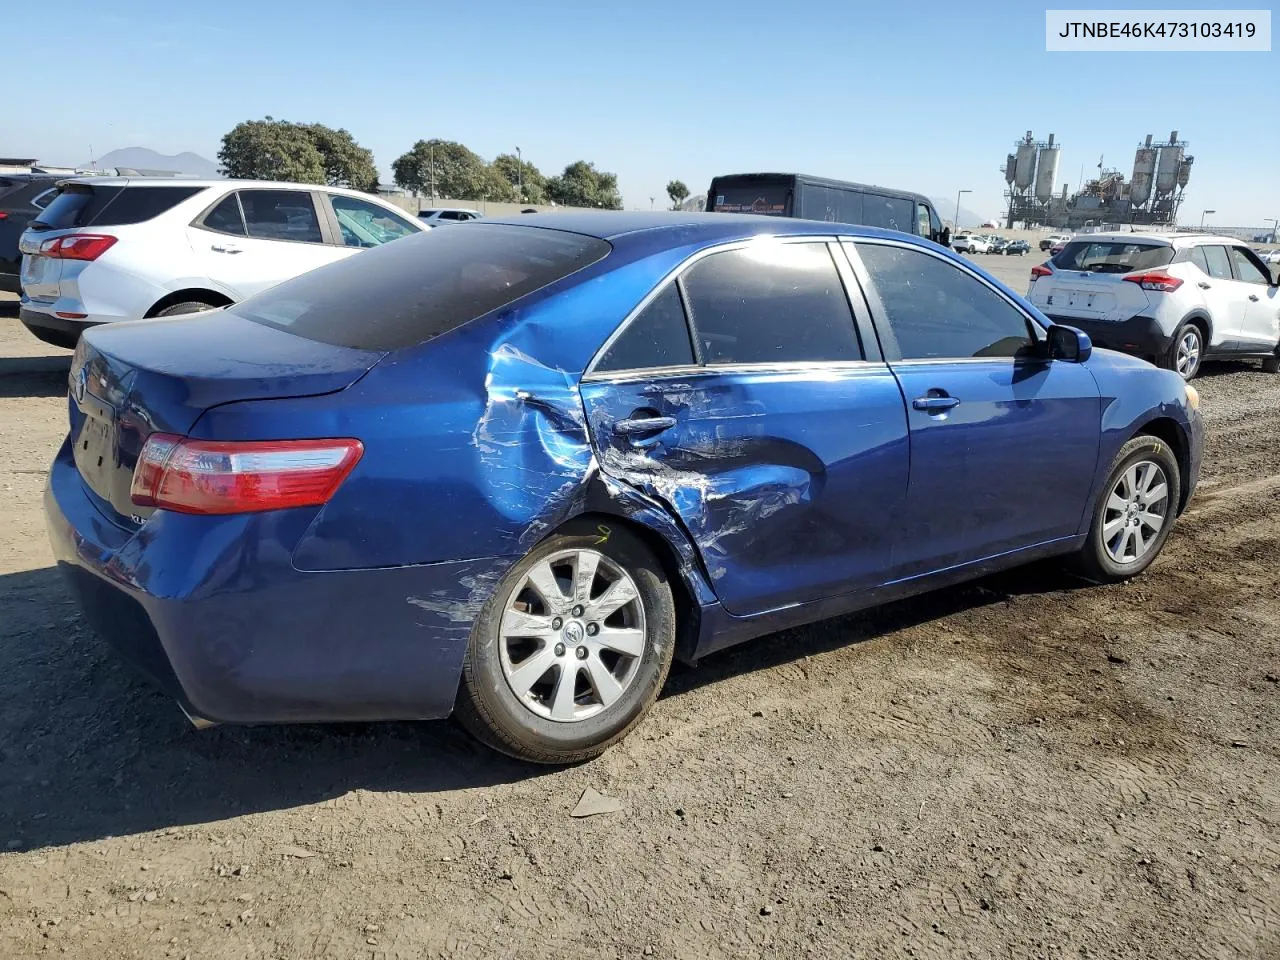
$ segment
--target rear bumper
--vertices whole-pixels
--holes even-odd
[[[74,349],[83,331],[99,324],[89,321],[68,319],[56,316],[54,313],[37,310],[24,305],[20,307],[19,318],[31,333],[43,341],[52,345]]]
[[[1087,333],[1095,346],[1141,357],[1155,362],[1164,357],[1171,347],[1171,338],[1153,317],[1137,316],[1118,322],[1101,321],[1046,314],[1055,323],[1076,327]]]
[[[45,495],[46,522],[56,560],[93,629],[194,718],[231,723],[318,722],[440,718],[452,711],[472,622],[510,561],[498,558],[385,569],[306,573],[293,568],[287,539],[300,535],[310,523],[312,510],[217,518],[157,513],[136,530],[125,529],[106,518],[90,500],[65,442],[53,465]]]

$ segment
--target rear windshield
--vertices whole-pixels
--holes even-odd
[[[1051,262],[1059,269],[1100,273],[1126,273],[1163,267],[1171,262],[1174,252],[1171,246],[1131,242],[1078,240],[1067,243],[1060,253],[1053,257]]]
[[[604,258],[612,247],[600,239],[548,229],[470,222],[445,231],[428,231],[401,239],[294,278],[229,308],[236,315],[319,342],[374,351],[396,350],[430,340]]]
[[[714,183],[708,199],[708,212],[740,213],[781,216],[791,216],[791,185],[785,181],[729,181]]]
[[[37,229],[66,229],[90,226],[120,226],[146,222],[206,188],[195,186],[136,186],[68,184],[31,225]]]

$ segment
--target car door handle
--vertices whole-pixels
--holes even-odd
[[[242,252],[240,247],[233,244],[223,243],[213,243],[210,248],[215,252],[231,254],[236,254]]]
[[[1248,297],[1249,300],[1253,302],[1259,302],[1259,297],[1255,294],[1250,294]]]
[[[676,418],[667,416],[629,418],[617,421],[611,426],[614,433],[623,436],[640,436],[660,432],[676,425]]]
[[[956,398],[947,396],[926,396],[913,399],[913,409],[924,411],[932,414],[945,412],[954,408],[960,404],[960,400]]]
[[[1201,280],[1198,284],[1199,287],[1203,289],[1210,289],[1212,285],[1209,283]]]

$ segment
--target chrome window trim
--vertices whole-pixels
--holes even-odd
[[[763,239],[784,243],[823,243],[828,245],[828,251],[839,274],[839,265],[829,245],[837,241],[838,237],[830,234],[796,235],[760,234],[750,238],[729,241],[695,251],[665,274],[624,318],[593,355],[587,366],[581,379],[588,379],[594,375],[596,365],[613,344],[631,324],[665,288],[667,284],[677,282],[682,275],[703,259],[712,255],[745,248]],[[680,295],[687,325],[692,329],[691,319],[683,290]],[[662,367],[643,368],[652,371],[662,371],[673,368]],[[697,344],[690,339],[697,356]],[[734,365],[735,370],[745,365]],[[850,303],[851,314],[854,309]],[[853,318],[856,325],[856,314]]]
[[[853,361],[797,361],[777,362],[697,364],[654,368],[640,368],[584,374],[580,382],[587,383],[630,382],[635,380],[733,374],[803,373],[832,370],[859,370],[877,368],[887,370],[888,366],[883,360],[857,360]]]

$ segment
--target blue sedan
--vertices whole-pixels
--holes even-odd
[[[1099,582],[1131,578],[1153,562],[1197,484],[1203,436],[1196,391],[1174,373],[1092,346],[1081,331],[1052,324],[1018,295],[948,249],[899,233],[825,223],[725,215],[598,213],[492,219],[410,237],[299,277],[222,311],[94,328],[83,337],[70,369],[69,432],[51,470],[45,509],[58,562],[94,627],[178,701],[195,724],[458,717],[484,743],[529,761],[572,762],[598,754],[637,725],[658,695],[674,657],[690,661],[740,641],[1056,555]]]

